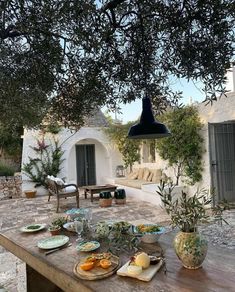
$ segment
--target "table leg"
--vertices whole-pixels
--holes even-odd
[[[84,191],[85,199],[87,199],[87,190]]]
[[[26,265],[27,286],[27,292],[64,292],[60,288],[46,278],[31,267],[28,265]]]
[[[93,191],[92,190],[90,191],[91,197],[91,202],[93,202]]]

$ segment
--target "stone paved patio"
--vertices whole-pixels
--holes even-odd
[[[48,218],[61,216],[65,210],[66,210],[76,206],[74,198],[69,198],[66,200],[61,200],[61,210],[60,214],[55,214],[56,202],[54,198],[51,199],[51,202],[47,203],[47,197],[39,197],[34,199],[26,199],[24,198],[0,201],[0,212],[1,216],[0,221],[0,230],[5,230],[14,227],[20,227],[33,222],[39,222],[47,220]],[[90,199],[86,200],[82,198],[80,201],[80,207],[92,207],[93,213],[101,219],[112,219],[125,220],[136,224],[138,223],[149,222],[160,223],[165,226],[169,225],[169,220],[168,216],[163,209],[144,202],[132,199],[128,199],[126,205],[122,206],[114,205],[111,208],[101,209],[98,204],[98,200],[91,204]],[[26,292],[25,279],[25,264],[13,255],[5,250],[4,248],[0,247],[0,292],[3,286],[8,292]],[[235,250],[235,210],[225,212],[225,219],[228,221],[229,225],[220,226],[213,224],[209,226],[204,226],[200,228],[211,244],[218,245],[234,250]]]

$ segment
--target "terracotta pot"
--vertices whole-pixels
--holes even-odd
[[[99,202],[100,207],[110,207],[112,204],[112,198],[106,199],[101,199],[100,197]]]
[[[184,267],[188,269],[196,269],[200,268],[206,256],[207,252],[208,245],[206,240],[197,232],[193,232],[189,233],[185,232],[179,232],[176,236],[174,240],[174,245],[175,251],[178,257],[181,261]]]
[[[49,228],[49,230],[52,236],[55,235],[59,235],[60,233],[61,228],[57,228],[59,229],[54,229],[50,230]]]
[[[126,198],[122,199],[115,199],[115,203],[118,204],[126,204]]]
[[[35,198],[37,191],[38,190],[25,190],[24,192],[26,196],[26,198]]]

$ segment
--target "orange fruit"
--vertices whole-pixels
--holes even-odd
[[[111,265],[112,264],[110,260],[106,259],[102,259],[101,261],[100,259],[100,266],[105,269],[109,268]]]
[[[96,262],[97,261],[96,258],[92,257],[88,257],[85,261],[86,262]]]
[[[91,270],[94,266],[94,262],[86,262],[82,264],[81,263],[80,267],[82,270],[87,271]]]

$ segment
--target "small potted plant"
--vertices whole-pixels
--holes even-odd
[[[49,228],[49,230],[52,236],[57,235],[61,234],[60,233],[61,227],[57,225],[50,225]]]
[[[54,218],[51,223],[51,225],[50,225],[48,230],[50,231],[51,235],[56,235],[60,234],[60,232],[64,224],[68,222],[67,221],[66,217],[61,217],[63,216],[55,218]]]
[[[114,195],[116,205],[117,204],[126,204],[126,194],[124,189],[119,189],[115,190]]]
[[[111,192],[108,191],[104,192],[106,191],[102,192],[101,192],[99,196],[100,197],[99,199],[99,203],[100,207],[110,207],[112,204],[112,197]]]
[[[54,226],[58,226],[62,228],[65,223],[67,223],[67,221],[68,221],[66,217],[60,216],[62,217],[57,217],[52,220],[51,225]]]
[[[197,269],[202,265],[207,253],[207,242],[198,231],[198,227],[200,223],[205,223],[214,220],[226,221],[222,218],[222,211],[229,208],[228,204],[224,203],[211,208],[212,198],[208,191],[206,190],[197,191],[192,197],[183,191],[180,198],[175,199],[172,193],[175,186],[171,183],[165,191],[165,183],[162,182],[157,192],[160,196],[166,211],[170,216],[172,226],[180,228],[180,232],[175,235],[174,242],[174,249],[183,266],[189,269]],[[209,210],[211,210],[213,214],[209,215]]]

